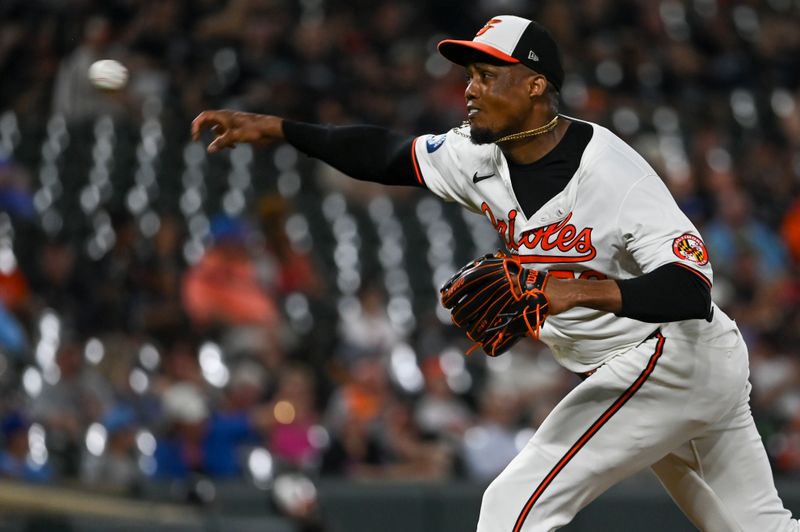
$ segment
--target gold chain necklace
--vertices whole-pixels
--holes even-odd
[[[557,114],[551,121],[544,125],[534,129],[508,135],[494,141],[497,144],[504,142],[537,136],[552,131],[557,126],[559,117]]]

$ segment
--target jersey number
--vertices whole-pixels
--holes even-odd
[[[559,269],[555,270],[551,270],[548,272],[551,276],[562,279],[572,279],[597,280],[604,280],[608,278],[605,274],[591,270],[587,270],[580,273],[570,270]]]

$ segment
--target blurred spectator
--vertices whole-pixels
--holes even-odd
[[[18,412],[12,412],[5,417],[0,424],[3,440],[3,447],[0,451],[0,476],[8,478],[38,483],[47,483],[54,479],[54,472],[48,463],[38,464],[29,457],[29,439],[28,430],[30,425]]]
[[[207,475],[213,478],[232,478],[241,477],[242,453],[245,447],[256,445],[260,439],[257,429],[258,423],[251,412],[221,412],[212,410],[206,397],[198,387],[187,383],[181,383],[170,386],[161,397],[165,419],[167,424],[163,436],[158,439],[155,456],[156,462],[156,473],[157,478],[186,480],[197,474]]]
[[[12,311],[18,311],[23,309],[30,301],[31,293],[28,280],[26,276],[15,259],[8,260],[8,255],[3,265],[0,269],[0,302],[8,309]]]
[[[71,321],[70,325],[83,335],[93,332],[98,313],[96,305],[97,293],[97,286],[92,284],[92,276],[78,264],[78,255],[75,248],[70,241],[64,238],[52,238],[42,242],[37,250],[36,269],[32,278],[32,284],[36,298],[35,305],[37,309],[51,308],[67,320]]]
[[[371,432],[377,421],[392,400],[393,394],[389,384],[385,366],[382,360],[367,356],[363,356],[351,362],[347,370],[347,379],[340,387],[336,388],[328,402],[325,414],[325,424],[331,434],[331,443],[323,458],[322,471],[326,474],[352,475],[358,473],[363,465],[377,465],[382,461],[379,443]]]
[[[500,473],[518,452],[518,444],[520,407],[518,396],[508,389],[488,388],[481,397],[478,416],[474,425],[468,429],[464,436],[463,447],[463,457],[469,477],[481,480],[488,480]]]
[[[425,390],[416,403],[414,417],[417,424],[424,433],[448,441],[455,441],[461,437],[472,421],[472,414],[462,398],[454,393],[448,382],[439,357],[431,357],[422,363],[422,370],[425,381]]]
[[[21,324],[14,315],[9,312],[0,299],[0,352],[10,354],[16,357],[21,358],[28,346],[28,341],[26,333]]]
[[[413,410],[410,406],[396,397],[391,389],[383,362],[379,359],[366,356],[355,360],[350,372],[351,378],[331,399],[325,419],[331,432],[332,441],[323,458],[322,473],[374,478],[442,478],[448,474],[452,466],[452,457],[447,445],[425,440],[420,430],[414,422]]]
[[[755,412],[762,420],[782,423],[791,418],[800,410],[800,360],[795,356],[785,353],[769,339],[764,338],[750,348],[750,378],[753,388],[751,403]]]
[[[185,268],[181,247],[183,232],[179,220],[174,216],[168,214],[161,217],[159,228],[152,240],[152,244],[142,259],[143,267],[143,277],[140,292],[141,302],[139,306],[141,325],[149,334],[164,341],[172,339],[188,326],[181,299],[181,277]]]
[[[426,441],[413,420],[413,411],[409,403],[400,400],[396,400],[389,404],[382,416],[378,425],[374,428],[380,451],[381,462],[378,467],[363,465],[358,473],[362,476],[380,478],[420,479],[443,479],[451,474],[454,459],[450,446],[440,442]]]
[[[775,466],[779,471],[796,475],[800,472],[800,415],[795,414],[787,425],[783,433],[773,440],[772,450],[775,457]]]
[[[287,219],[291,212],[289,204],[279,196],[272,195],[262,198],[259,204],[259,224],[264,235],[268,254],[276,259],[278,263],[278,269],[275,282],[279,295],[286,296],[294,292],[303,293],[315,298],[322,297],[325,286],[323,278],[314,266],[311,256],[298,250],[290,241],[286,232]]]
[[[223,216],[213,218],[211,230],[214,243],[197,263],[187,271],[184,281],[183,297],[186,310],[193,321],[199,326],[260,324],[266,327],[276,327],[279,317],[275,303],[266,289],[265,280],[261,278],[258,267],[247,246],[247,228],[243,221]]]
[[[385,354],[399,339],[398,335],[390,321],[387,312],[387,304],[384,292],[377,284],[365,283],[359,292],[357,304],[348,306],[341,316],[339,332],[342,344],[337,353],[346,361],[352,357],[362,356],[366,354]]]
[[[329,400],[325,418],[326,423],[333,431],[337,431],[348,424],[348,420],[356,420],[360,423],[369,424],[376,420],[392,399],[393,395],[385,365],[382,359],[369,356],[363,356],[351,362],[347,370],[346,381],[337,389]]]
[[[314,433],[319,417],[316,407],[315,383],[313,374],[308,368],[294,365],[286,367],[281,373],[278,379],[276,392],[271,401],[274,421],[268,436],[269,448],[275,457],[284,462],[296,467],[308,469],[317,465],[320,444]]]
[[[800,200],[795,200],[787,211],[783,220],[781,228],[781,234],[784,242],[795,264],[800,264]]]
[[[518,343],[504,357],[487,359],[486,364],[488,371],[485,384],[486,388],[507,390],[516,395],[520,410],[520,416],[525,418],[534,427],[539,425],[560,400],[578,381],[576,376],[559,365],[548,348],[539,342],[523,342]]]
[[[134,411],[130,407],[116,406],[110,410],[103,420],[102,424],[106,431],[107,440],[100,454],[86,452],[81,465],[81,480],[87,485],[107,491],[133,495],[141,488],[141,484],[144,479],[137,460],[136,436],[137,424]]]
[[[110,329],[120,331],[131,331],[136,325],[132,317],[139,315],[136,311],[140,302],[140,293],[145,272],[145,267],[140,249],[140,236],[135,219],[126,209],[116,208],[111,211],[108,217],[114,235],[112,248],[99,259],[95,258],[89,267],[91,277],[88,281],[91,285],[88,291],[93,297],[94,310],[93,323],[89,326],[96,330]]]
[[[722,193],[718,199],[718,215],[711,220],[703,230],[703,236],[715,266],[715,270],[735,281],[742,275],[742,260],[748,259],[753,260],[755,269],[752,273],[760,279],[773,280],[787,273],[788,260],[785,249],[778,235],[772,230],[753,216],[750,210],[750,201],[742,189],[733,188]]]
[[[36,214],[30,189],[31,181],[30,176],[24,167],[15,163],[11,157],[3,152],[4,148],[0,147],[0,212],[9,213],[12,217],[20,219],[33,220]]]
[[[44,425],[47,431],[48,444],[55,467],[59,474],[75,478],[79,474],[81,452],[86,428],[93,422],[100,422],[113,404],[113,393],[108,382],[92,368],[85,364],[82,345],[67,338],[62,338],[62,342],[55,356],[56,368],[48,371],[54,371],[56,376],[53,383],[45,382],[39,395],[32,400],[29,409],[31,419]]]

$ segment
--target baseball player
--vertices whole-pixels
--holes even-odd
[[[680,210],[654,169],[630,147],[603,126],[558,114],[558,94],[564,78],[558,47],[548,32],[536,22],[513,16],[497,16],[488,21],[472,40],[444,40],[438,50],[448,59],[467,68],[466,100],[468,123],[439,135],[409,137],[371,126],[325,127],[261,115],[223,111],[203,111],[191,125],[195,140],[203,128],[211,127],[216,136],[207,149],[212,153],[241,142],[267,143],[282,140],[354,177],[386,184],[423,186],[438,196],[485,215],[519,263],[548,274],[544,290],[550,310],[538,333],[562,366],[585,377],[553,410],[529,442],[485,491],[477,527],[478,532],[532,532],[556,530],[610,486],[650,466],[682,510],[703,531],[799,531],[800,525],[784,507],[775,489],[767,457],[750,412],[747,349],[735,323],[711,302],[712,268],[700,233]]]

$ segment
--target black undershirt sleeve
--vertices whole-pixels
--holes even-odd
[[[622,297],[622,308],[616,315],[651,323],[662,323],[692,319],[710,319],[711,305],[710,283],[702,274],[694,272],[675,263],[664,265],[645,275],[631,279],[617,281]]]
[[[324,126],[284,120],[283,129],[286,140],[296,148],[310,156],[320,159],[349,176],[359,180],[368,181],[389,185],[422,186],[416,178],[411,150],[414,137],[403,135],[381,127],[360,125],[352,126]]]

